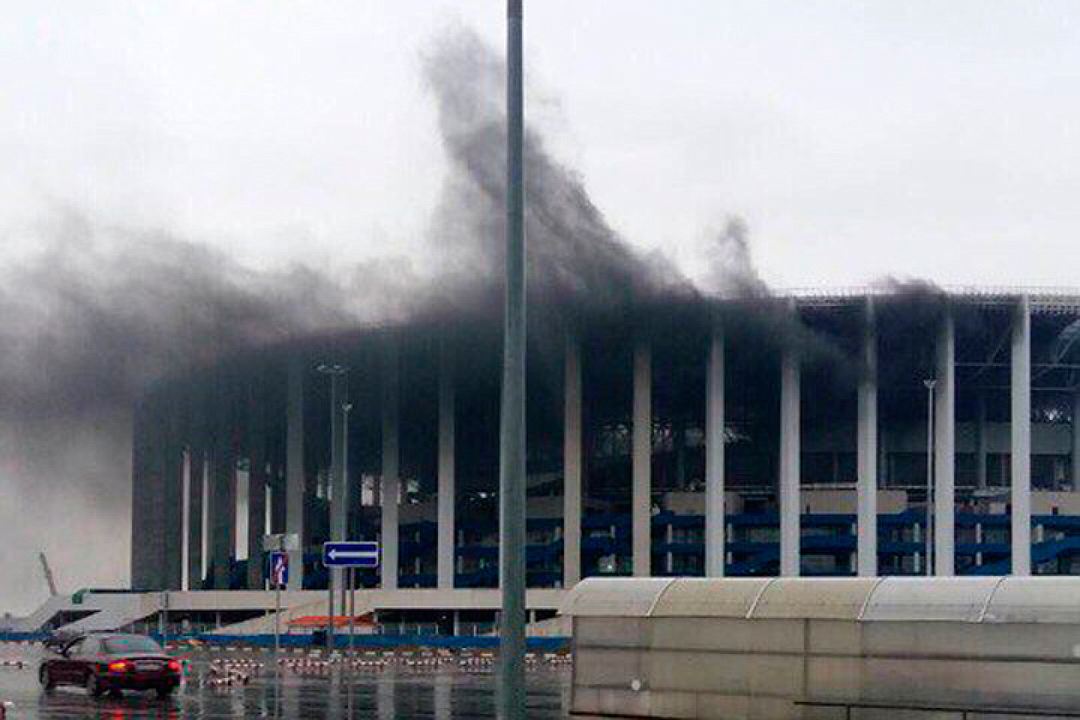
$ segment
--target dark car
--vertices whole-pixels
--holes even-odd
[[[181,665],[178,661],[168,656],[158,644],[148,637],[128,634],[91,634],[75,638],[61,645],[51,645],[54,655],[42,662],[39,672],[39,679],[44,689],[48,691],[59,685],[83,686],[91,696],[97,697],[107,692],[120,693],[124,690],[153,690],[162,698],[168,697],[181,682]]]

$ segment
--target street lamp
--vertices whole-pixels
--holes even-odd
[[[503,369],[501,390],[499,498],[500,506],[500,584],[502,596],[500,620],[499,709],[504,720],[525,720],[526,522],[526,299],[525,207],[524,177],[523,0],[507,0],[507,119],[506,274],[504,318]]]
[[[934,478],[934,398],[936,383],[936,379],[927,379],[922,382],[927,390],[927,419],[927,506],[926,573],[929,577],[934,575],[933,559],[934,545],[934,514],[935,502],[934,493],[935,489]]]
[[[342,475],[344,479],[343,485],[345,489],[342,499],[343,503],[348,497],[348,433],[350,413],[354,406],[348,401],[341,404],[343,425],[342,462]],[[354,623],[355,609],[355,568],[349,567],[347,571],[349,600],[348,608],[349,616],[349,635],[348,648],[351,653],[353,649]],[[344,509],[346,529],[346,540],[348,535],[348,525],[349,509],[347,504]],[[341,606],[345,607],[345,588],[343,586],[341,596]]]
[[[336,363],[320,363],[314,369],[321,374],[328,375],[331,381],[331,464],[330,507],[330,539],[337,541],[347,540],[347,516],[348,496],[344,465],[347,442],[345,440],[343,416],[347,416],[347,411],[343,414],[344,404],[341,399],[347,397],[347,390],[344,386],[348,371],[346,366]],[[340,570],[330,569],[328,575],[328,611],[327,646],[331,651],[334,647],[334,590],[336,584],[344,590]],[[344,610],[344,595],[342,595],[341,609]],[[339,580],[335,584],[335,576]]]

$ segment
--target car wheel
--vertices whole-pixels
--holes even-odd
[[[163,686],[156,688],[156,692],[158,699],[162,700],[166,700],[172,695],[175,689],[175,686],[170,685],[168,686]]]
[[[39,669],[39,681],[45,691],[50,692],[55,688],[56,684],[52,677],[51,672],[48,667],[44,666]]]
[[[85,684],[86,691],[91,697],[98,698],[103,694],[104,690],[101,686],[98,676],[94,672],[90,672],[87,676]]]

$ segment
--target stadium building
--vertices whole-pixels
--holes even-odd
[[[805,292],[720,301],[693,294],[626,305],[621,313],[536,311],[530,318],[528,389],[528,605],[539,618],[555,613],[565,589],[587,576],[807,576],[1073,574],[1080,567],[1080,293],[1029,290],[937,290],[919,285],[845,292]],[[397,323],[313,336],[238,354],[158,383],[139,403],[134,424],[132,583],[136,591],[172,591],[171,609],[195,626],[241,619],[265,611],[266,592],[266,584],[265,533],[296,533],[304,548],[291,556],[290,605],[324,598],[329,576],[320,563],[321,545],[333,536],[380,541],[382,569],[361,575],[363,606],[387,626],[427,623],[440,633],[476,631],[492,623],[498,604],[498,427],[501,338],[497,314],[448,309]]]

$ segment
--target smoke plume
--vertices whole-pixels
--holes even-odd
[[[239,350],[301,336],[449,312],[473,312],[496,318],[504,247],[506,157],[503,61],[472,32],[458,28],[439,37],[423,57],[423,76],[433,98],[449,170],[429,231],[429,250],[423,264],[439,270],[420,273],[407,258],[389,258],[359,264],[335,278],[301,265],[259,272],[208,246],[185,239],[165,229],[131,228],[105,224],[75,209],[61,208],[31,231],[37,251],[0,268],[0,469],[0,528],[4,528],[7,588],[0,589],[0,605],[27,609],[45,596],[35,556],[43,548],[52,555],[63,590],[123,582],[128,563],[132,402],[157,379],[207,363]],[[551,155],[538,131],[530,126],[526,135],[527,230],[530,310],[574,316],[633,316],[637,308],[698,302],[707,294],[761,297],[768,292],[750,264],[745,225],[733,220],[718,236],[706,294],[660,255],[642,256],[616,234],[591,199],[580,176]],[[62,549],[75,546],[109,548],[92,567]]]

